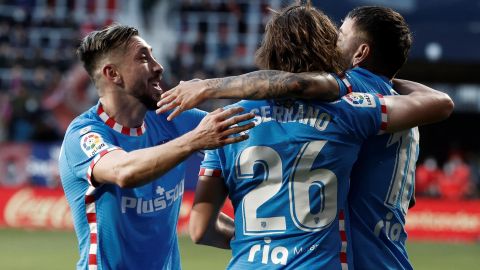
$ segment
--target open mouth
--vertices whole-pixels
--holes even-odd
[[[155,82],[154,82],[150,85],[154,86],[152,87],[159,91],[163,92],[162,88],[160,87],[160,83],[161,82],[157,81]]]

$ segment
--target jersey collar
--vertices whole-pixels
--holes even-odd
[[[356,70],[358,72],[368,75],[370,77],[377,77],[384,81],[386,83],[390,85],[391,86],[393,85],[392,81],[387,78],[386,76],[378,74],[373,73],[370,71],[364,68],[360,67],[355,67],[351,70]]]
[[[140,136],[144,134],[146,129],[146,126],[144,121],[141,126],[137,128],[132,128],[126,127],[118,123],[112,118],[108,116],[106,112],[105,112],[101,103],[98,103],[97,114],[106,125],[118,132],[128,136]]]

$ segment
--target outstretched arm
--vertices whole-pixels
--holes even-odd
[[[193,242],[200,244],[226,249],[230,249],[230,241],[234,235],[234,223],[232,219],[223,213],[219,212],[224,203],[227,195],[227,190],[222,178],[218,177],[201,176],[197,184],[194,203],[190,216],[189,227],[190,236]]]
[[[203,80],[194,79],[186,82],[182,82],[177,86],[163,94],[161,99],[157,105],[161,108],[157,109],[157,113],[163,113],[175,108],[168,118],[169,121],[183,111],[193,108],[205,101],[209,99],[255,99],[286,98],[293,97],[307,99],[315,99],[325,101],[332,101],[338,98],[339,94],[339,88],[338,84],[333,76],[327,73],[291,73],[273,70],[261,70],[241,75],[228,77]]]
[[[218,109],[208,114],[195,129],[174,140],[158,146],[127,152],[121,149],[109,152],[102,157],[95,165],[93,169],[93,184],[111,183],[116,184],[121,187],[135,187],[143,185],[159,177],[177,165],[193,153],[201,149],[210,149],[233,143],[239,142],[248,138],[248,135],[231,136],[242,132],[253,127],[253,123],[240,126],[232,126],[252,118],[255,116],[250,113],[234,116],[244,110],[238,107],[226,110]]]
[[[399,96],[386,96],[385,100],[388,110],[388,121],[387,132],[394,132],[418,126],[441,121],[449,117],[453,110],[454,104],[450,97],[446,94],[421,84],[415,82],[404,80],[399,80],[394,80],[395,89],[403,95]]]

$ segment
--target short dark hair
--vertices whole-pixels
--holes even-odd
[[[86,70],[92,79],[94,78],[93,73],[100,58],[112,51],[121,46],[125,46],[132,36],[138,36],[138,30],[133,27],[117,24],[113,24],[101,30],[89,33],[81,42],[76,52],[79,59],[83,64]]]
[[[266,27],[266,32],[260,48],[256,51],[256,63],[260,68],[267,69],[273,69],[291,72],[323,71],[337,73],[341,72],[342,68],[340,64],[340,52],[336,45],[338,34],[338,30],[333,22],[322,12],[314,8],[308,0],[305,4],[295,4],[285,8],[280,12],[275,12]]]
[[[412,36],[409,28],[403,17],[397,12],[389,8],[372,6],[362,6],[354,9],[348,13],[347,17],[353,20],[357,31],[361,31],[365,35],[366,41],[371,48],[369,59],[365,62],[366,68],[374,72],[379,73],[390,78],[394,76],[407,60],[409,51],[412,43]]]

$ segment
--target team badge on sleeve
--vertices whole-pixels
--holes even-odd
[[[83,151],[88,157],[92,157],[94,156],[101,151],[104,150],[108,148],[108,146],[104,141],[100,134],[93,132],[85,134],[81,139],[80,142],[81,147]]]
[[[372,94],[364,93],[353,92],[349,94],[342,97],[346,102],[355,107],[372,107],[372,108],[376,107],[376,104],[375,99]]]

